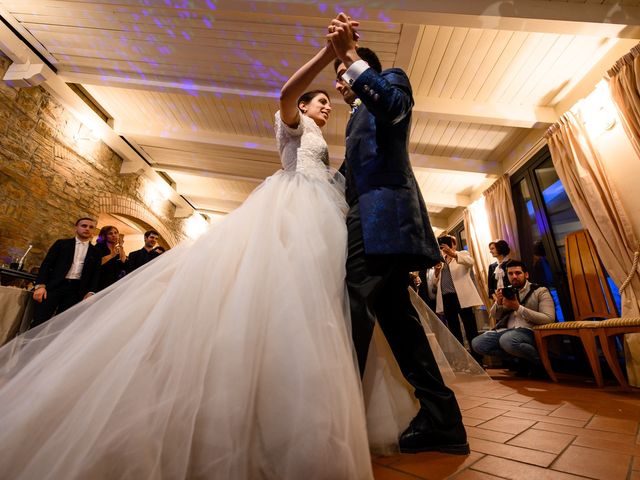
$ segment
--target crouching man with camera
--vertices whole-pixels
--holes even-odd
[[[523,373],[528,370],[539,371],[540,361],[532,328],[536,325],[551,323],[555,321],[555,308],[553,299],[548,289],[529,282],[529,275],[526,267],[522,262],[513,260],[507,264],[506,270],[510,285],[496,291],[496,300],[489,313],[496,321],[495,328],[473,339],[472,344],[473,350],[479,354],[484,355],[507,357],[516,357],[521,359],[524,368],[518,369]]]

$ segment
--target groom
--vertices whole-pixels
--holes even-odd
[[[357,37],[346,15],[342,13],[329,24],[327,36],[335,51],[336,88],[353,110],[346,131],[346,157],[341,169],[346,178],[346,197],[349,207],[347,218],[348,238],[347,279],[353,328],[353,337],[362,376],[374,325],[377,320],[407,381],[414,387],[421,409],[399,439],[401,452],[437,451],[464,455],[470,452],[459,408],[454,393],[445,385],[408,293],[408,272],[426,269],[442,261],[421,194],[411,168],[407,147],[409,138],[413,100],[409,79],[403,71],[395,68],[383,71],[375,53],[368,49],[355,46]]]

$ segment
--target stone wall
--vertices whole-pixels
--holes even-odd
[[[11,259],[22,255],[30,243],[33,248],[26,261],[26,267],[38,265],[55,239],[73,236],[73,226],[76,219],[86,215],[97,219],[99,213],[123,213],[136,214],[146,223],[157,229],[168,244],[172,245],[184,237],[184,220],[172,217],[176,206],[165,200],[152,206],[146,205],[145,192],[150,180],[135,174],[119,174],[122,159],[103,142],[88,139],[88,130],[42,87],[10,88],[0,80],[0,263],[9,263]],[[10,60],[0,55],[0,78],[10,64]]]

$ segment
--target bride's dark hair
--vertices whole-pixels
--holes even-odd
[[[314,90],[303,93],[298,99],[297,102],[298,107],[300,110],[300,103],[308,104],[310,102],[317,96],[321,94],[323,94],[328,98],[330,98],[328,92],[322,89],[316,89],[318,90]]]

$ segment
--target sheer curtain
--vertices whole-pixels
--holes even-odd
[[[629,53],[618,60],[614,66],[607,72],[610,78],[608,83],[612,99],[617,108],[620,115],[623,127],[633,146],[636,152],[640,155],[640,77],[638,73],[640,70],[640,45],[636,45]]]
[[[621,288],[622,304],[622,316],[640,316],[640,279],[634,260],[639,244],[616,190],[610,182],[600,156],[593,146],[588,133],[584,126],[572,110],[563,115],[559,121],[549,129],[546,135],[555,168],[571,202],[581,222],[590,233],[604,266],[613,280]]]
[[[488,225],[487,212],[485,206],[485,199],[482,197],[467,207],[464,211],[464,226],[467,233],[467,242],[470,254],[474,260],[474,273],[477,287],[485,305],[489,309],[491,304],[488,295],[488,267],[490,263],[488,245],[492,240]]]
[[[486,203],[486,211],[491,238],[491,240],[496,240],[500,239],[504,240],[509,244],[511,251],[510,258],[519,258],[519,243],[516,217],[513,204],[509,174],[505,174],[492,185],[483,193]]]

